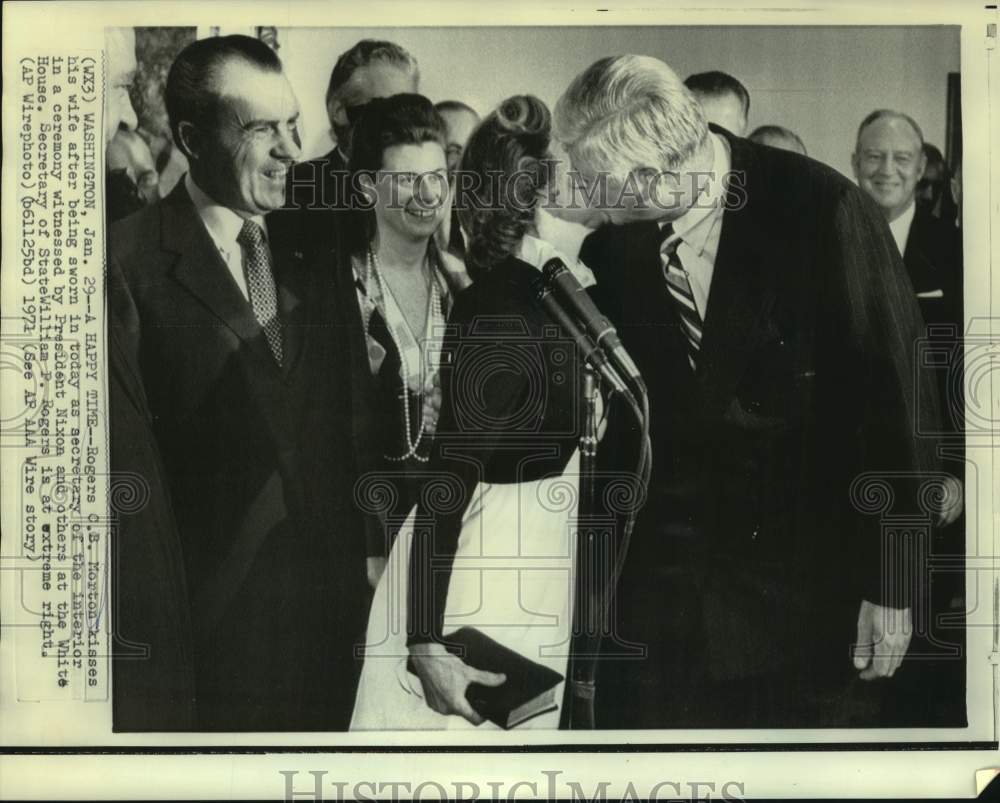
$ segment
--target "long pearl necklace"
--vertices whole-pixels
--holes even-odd
[[[380,295],[383,301],[382,315],[386,320],[386,327],[400,357],[402,372],[405,378],[411,376],[409,358],[398,338],[394,327],[389,322],[385,308],[386,300],[392,289],[385,283],[381,274],[379,259],[373,248],[369,245],[366,264],[366,270],[369,278],[373,276],[378,286]],[[402,398],[402,422],[407,451],[401,456],[384,455],[384,458],[392,462],[403,462],[411,458],[423,463],[429,462],[430,457],[417,454],[425,433],[425,422],[421,416],[420,426],[415,439],[411,437],[411,417],[408,380],[404,378]],[[443,320],[441,299],[437,281],[432,273],[428,313],[427,329],[431,328],[434,322]],[[424,366],[428,366],[427,349],[431,347],[425,332],[423,347]],[[425,394],[423,383],[419,395],[419,404],[422,412]]]

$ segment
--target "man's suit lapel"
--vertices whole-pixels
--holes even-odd
[[[203,304],[256,354],[277,367],[262,330],[250,306],[231,277],[229,271],[200,218],[181,181],[161,207],[162,235],[161,248],[179,255],[173,269],[173,277]]]
[[[943,289],[941,279],[936,270],[932,243],[928,241],[927,235],[933,224],[930,214],[918,206],[908,234],[903,256],[904,263],[916,293]]]
[[[775,292],[773,260],[769,260],[763,232],[765,221],[761,219],[760,193],[767,189],[759,185],[756,197],[754,187],[756,161],[750,147],[745,141],[727,137],[732,151],[732,170],[744,184],[746,200],[742,208],[727,208],[724,213],[707,308],[704,317],[703,336],[697,371],[703,413],[707,419],[723,414],[743,373],[747,355],[766,339],[768,315],[774,303]]]
[[[297,235],[298,230],[289,225],[295,216],[283,213],[269,215],[267,219],[269,242],[271,248],[278,294],[279,314],[282,322],[283,342],[282,374],[287,378],[295,368],[306,344],[305,329],[310,323],[307,319],[308,304],[302,303],[317,290],[312,286],[316,276],[310,270]]]

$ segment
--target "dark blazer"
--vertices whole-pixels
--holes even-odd
[[[756,145],[713,127],[731,145],[732,171],[696,374],[687,363],[685,339],[662,276],[656,222],[604,227],[589,237],[580,256],[596,272],[598,304],[612,317],[650,388],[653,466],[649,497],[634,534],[617,601],[620,636],[649,644],[648,660],[612,663],[601,673],[625,673],[611,696],[670,695],[674,668],[687,678],[736,679],[830,664],[847,667],[859,600],[901,603],[901,589],[888,596],[880,583],[880,536],[878,516],[861,514],[852,502],[852,480],[863,472],[927,472],[935,467],[932,441],[916,437],[918,411],[928,423],[937,417],[933,381],[914,370],[912,343],[923,330],[911,287],[884,218],[865,195],[835,171],[805,157]],[[601,450],[605,460],[635,455],[634,428],[621,416],[612,420]]]
[[[116,731],[191,730],[196,726],[194,672],[190,614],[182,552],[167,480],[137,362],[138,353],[123,336],[135,328],[134,305],[119,274],[108,281],[109,339],[108,345],[111,465],[110,511],[115,525],[112,538],[112,623],[114,627],[113,682],[113,726]]]
[[[315,159],[295,164],[289,175],[288,200],[281,217],[285,217],[284,212],[290,210],[300,213],[296,218],[296,224],[304,238],[303,243],[311,247],[331,244],[335,239],[348,251],[358,248],[365,243],[369,214],[356,203],[349,166],[337,147]]]
[[[907,272],[918,296],[918,300],[925,322],[929,325],[945,324],[962,325],[962,274],[961,233],[954,225],[934,216],[924,206],[917,204],[903,256]],[[941,297],[932,297],[928,294],[941,292]]]
[[[327,265],[333,253],[316,254],[312,263],[280,227],[269,228],[284,336],[284,361],[278,367],[250,307],[237,288],[181,183],[168,198],[111,228],[109,243],[112,282],[120,274],[133,304],[132,327],[120,334],[135,352],[177,518],[194,634],[195,677],[199,728],[228,730],[335,729],[347,727],[358,667],[351,647],[363,631],[367,610],[363,533],[353,502],[354,467],[350,420],[352,400],[344,351],[338,347],[344,334]]]
[[[428,473],[432,479],[416,508],[417,529],[411,550],[408,609],[408,644],[441,639],[452,560],[456,552],[463,518],[479,482],[507,485],[561,475],[577,447],[582,425],[582,406],[578,401],[581,380],[576,349],[566,333],[560,330],[537,301],[536,285],[541,272],[516,257],[507,256],[457,296],[442,346],[441,371],[442,407]],[[489,538],[490,520],[483,522],[483,537]]]
[[[322,157],[295,165],[290,174],[288,200],[285,208],[269,215],[269,223],[287,240],[298,244],[300,250],[313,255],[327,270],[333,283],[338,318],[343,324],[341,346],[352,391],[352,439],[357,478],[365,478],[365,487],[374,487],[383,464],[375,446],[380,443],[377,387],[371,373],[351,265],[351,255],[366,246],[370,226],[369,213],[351,208],[351,181],[347,162],[336,147]],[[366,547],[368,555],[375,557],[388,555],[388,547],[385,529],[378,515],[367,506],[363,506]]]

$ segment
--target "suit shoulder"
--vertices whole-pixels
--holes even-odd
[[[957,240],[960,230],[953,224],[934,216],[931,212],[918,208],[911,228],[916,231],[924,232],[935,239],[940,241]]]
[[[813,158],[796,153],[745,141],[740,144],[745,152],[739,160],[734,158],[733,171],[739,173],[743,163],[747,163],[747,169],[757,175],[748,174],[748,179],[753,185],[751,192],[756,191],[779,195],[790,195],[795,198],[811,199],[815,202],[835,202],[840,199],[861,192],[856,184],[837,170]]]
[[[477,318],[486,317],[503,317],[518,316],[531,329],[539,327],[547,320],[541,308],[535,301],[535,281],[540,275],[537,269],[514,257],[509,257],[497,265],[487,274],[479,278],[457,296],[451,319],[459,323],[468,323]]]
[[[953,263],[959,261],[961,248],[961,234],[959,229],[925,210],[918,210],[911,225],[903,259],[913,259],[916,255],[915,251],[934,262],[943,263]]]
[[[161,239],[160,212],[163,201],[161,200],[111,225],[108,230],[108,240],[107,249],[109,257],[117,261],[126,268],[130,265],[147,257],[151,249],[158,247]]]
[[[295,182],[309,182],[317,180],[326,173],[347,171],[346,165],[335,148],[329,152],[312,159],[296,163],[292,168],[292,176]]]

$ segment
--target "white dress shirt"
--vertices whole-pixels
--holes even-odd
[[[695,203],[683,214],[673,221],[673,231],[672,240],[680,240],[676,254],[686,274],[702,321],[706,317],[710,288],[721,235],[724,207],[723,203],[731,161],[728,143],[712,132],[714,148],[713,163],[711,173]],[[662,221],[661,228],[668,223]]]
[[[905,252],[906,244],[915,213],[915,203],[912,199],[906,210],[894,220],[889,223],[890,229],[901,256]]]
[[[199,188],[188,173],[185,177],[185,186],[199,215],[243,297],[250,302],[243,262],[243,249],[237,239],[244,224],[245,218],[229,208],[221,205],[212,199]],[[248,218],[262,227],[266,239],[267,231],[263,216],[258,215]]]

